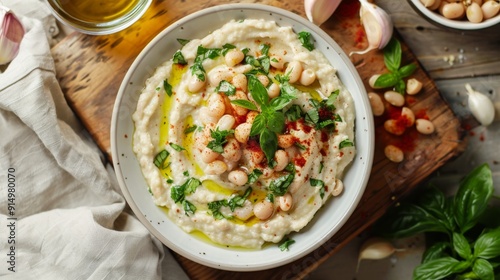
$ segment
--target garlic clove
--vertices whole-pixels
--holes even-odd
[[[306,15],[309,20],[313,23],[319,26],[325,22],[332,15],[339,5],[342,0],[304,0],[304,6]]]
[[[474,117],[479,121],[481,125],[486,126],[490,125],[493,121],[495,117],[495,108],[493,102],[488,97],[481,93],[472,89],[471,85],[467,83],[465,86],[467,90],[468,98],[468,105],[471,112]]]
[[[376,237],[371,237],[363,242],[359,252],[358,259],[358,268],[361,261],[366,259],[377,260],[386,258],[390,256],[397,251],[400,251],[393,246],[390,242],[382,238]]]
[[[13,14],[11,10],[5,7],[0,5],[0,65],[6,64],[13,60],[19,51],[19,47],[25,32],[23,27],[21,23],[17,17]]]
[[[360,12],[360,20],[364,27],[368,42],[369,46],[365,50],[352,52],[351,51],[350,56],[353,54],[364,54],[374,49],[383,49],[389,42],[392,36],[393,32],[393,23],[389,15],[382,9],[376,5],[365,0],[360,0],[361,5]]]

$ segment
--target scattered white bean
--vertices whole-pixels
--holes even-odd
[[[406,91],[407,94],[412,95],[418,94],[421,90],[423,85],[422,84],[420,81],[415,78],[411,78],[407,80]]]
[[[201,158],[203,162],[208,163],[215,161],[220,154],[207,147],[206,147],[202,150],[201,154]]]
[[[244,54],[241,50],[237,49],[232,49],[228,51],[225,56],[225,60],[226,64],[230,67],[232,67],[240,63],[244,58]]]
[[[215,160],[214,162],[208,163],[205,169],[205,173],[211,175],[219,175],[225,172],[228,168],[227,164],[223,161],[219,160]]]
[[[227,115],[223,115],[219,120],[216,127],[220,130],[231,130],[233,127],[236,121],[234,117],[231,115],[225,114]]]
[[[191,76],[188,83],[188,90],[193,93],[196,93],[202,90],[205,86],[206,82],[206,77],[204,81],[200,80],[197,76]]]
[[[239,73],[235,75],[232,80],[232,83],[236,88],[237,89],[242,91],[245,92],[247,91],[247,87],[248,81],[247,83],[247,78],[244,74],[240,73]]]
[[[369,80],[369,84],[371,88],[376,89],[382,88],[380,87],[375,86],[376,79],[377,80],[380,76],[380,74],[374,74],[376,75],[372,75]]]
[[[269,78],[265,75],[259,74],[258,76],[257,74],[257,79],[265,86],[263,87],[267,87],[267,86],[269,83]]]
[[[255,118],[259,113],[256,111],[251,111],[247,114],[246,118],[246,122],[252,124]]]
[[[204,125],[216,123],[217,122],[219,118],[211,113],[208,107],[201,107],[200,110],[199,115],[202,116],[201,121]]]
[[[276,164],[273,169],[276,171],[281,171],[287,166],[289,162],[289,158],[287,153],[283,150],[278,150],[275,152],[274,159],[276,162]]]
[[[279,96],[280,92],[280,86],[278,84],[274,83],[273,83],[269,86],[268,90],[268,94],[269,98],[274,98]]]
[[[392,105],[395,106],[400,107],[404,105],[405,103],[405,99],[403,95],[397,92],[393,91],[386,91],[384,94],[384,99]]]
[[[292,195],[288,192],[282,196],[280,196],[278,200],[279,202],[279,206],[281,210],[285,211],[285,212],[290,210],[293,205],[293,199]]]
[[[403,151],[399,148],[393,145],[387,145],[384,150],[384,153],[385,155],[390,161],[398,163],[404,160],[404,155]]]
[[[228,173],[228,180],[234,184],[240,186],[241,186],[245,185],[248,181],[248,175],[242,170],[234,170]]]
[[[255,204],[253,210],[254,214],[258,219],[262,220],[266,220],[270,218],[273,214],[274,210],[274,206],[270,201],[266,200],[265,200]]]
[[[248,142],[249,137],[252,124],[248,123],[240,123],[235,129],[234,133],[235,139],[239,142],[244,144]]]
[[[398,125],[397,124],[396,120],[391,119],[384,121],[384,129],[388,132],[395,135],[401,135],[404,133],[405,129]]]
[[[208,109],[207,114],[218,119],[224,115],[225,111],[225,105],[223,97],[219,94],[214,93],[213,95],[212,93],[208,100]]]
[[[372,112],[374,116],[380,116],[384,113],[385,109],[384,103],[379,95],[373,92],[369,92],[368,95],[368,96],[372,110]]]
[[[417,131],[423,134],[431,134],[435,131],[435,127],[433,123],[431,121],[424,119],[417,119],[415,122],[416,127]]]
[[[270,65],[275,68],[278,69],[283,69],[285,63],[282,57],[276,56],[271,56],[270,59]]]
[[[401,112],[401,116],[405,117],[407,120],[406,126],[409,127],[413,126],[413,125],[415,121],[415,117],[414,113],[411,109],[407,107],[403,107]]]
[[[242,153],[239,142],[235,139],[234,138],[230,138],[224,147],[224,151],[222,154],[223,157],[229,161],[234,162],[236,162],[240,160]]]
[[[260,163],[264,160],[265,156],[263,152],[259,150],[253,150],[243,149],[243,156],[246,162],[250,165],[254,167]]]
[[[300,83],[305,86],[311,85],[316,80],[316,76],[315,72],[311,69],[306,69],[301,73],[300,78]]]
[[[342,181],[338,179],[335,180],[335,185],[332,191],[332,195],[334,196],[338,196],[339,195],[343,192],[344,186]]]
[[[234,212],[233,211],[235,217],[241,220],[245,221],[247,220],[254,215],[253,212],[253,206],[251,202],[247,200],[246,199],[242,207],[237,207]]]
[[[287,134],[281,134],[283,135],[278,135],[278,146],[285,149],[291,147],[295,142],[295,138],[293,135]]]
[[[219,68],[221,67],[211,70],[208,74],[208,80],[211,86],[216,87],[219,85],[222,80],[230,81],[234,74],[226,69],[224,68]]]
[[[288,74],[289,76],[289,82],[291,83],[295,83],[298,81],[299,81],[303,68],[300,62],[298,61],[293,61],[289,63],[285,72],[285,74]]]

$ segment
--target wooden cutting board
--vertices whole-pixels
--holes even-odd
[[[414,55],[402,41],[403,53],[403,64],[416,63],[419,67],[413,76],[423,82],[423,91],[418,95],[406,98],[407,104],[419,115],[429,118],[435,124],[436,132],[428,137],[411,132],[404,137],[396,137],[388,135],[383,128],[384,117],[376,117],[376,148],[371,177],[364,196],[350,219],[336,235],[322,246],[308,255],[288,265],[264,271],[242,273],[218,270],[195,263],[179,255],[174,254],[191,279],[257,279],[278,279],[303,278],[325,260],[358,235],[384,214],[386,210],[401,198],[411,193],[415,186],[448,160],[462,152],[465,147],[459,121],[439,94],[434,83],[420,66]],[[110,144],[110,124],[113,105],[121,82],[128,68],[141,50],[156,34],[177,20],[195,11],[215,5],[233,3],[233,1],[208,0],[196,1],[172,0],[167,1],[156,0],[140,21],[120,33],[103,36],[92,36],[74,33],[52,48],[58,79],[68,102],[104,153],[111,159]],[[333,16],[321,26],[343,49],[346,53],[366,48],[367,42],[358,15],[359,3],[354,0],[344,0]],[[352,60],[369,91],[368,80],[373,74],[386,72],[381,51],[373,51],[367,54],[352,56]],[[395,143],[405,148],[406,160],[399,164],[393,163],[386,159],[383,153],[383,147],[389,143]],[[252,1],[284,8],[305,17],[302,0],[284,1]]]

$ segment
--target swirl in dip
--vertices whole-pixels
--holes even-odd
[[[309,32],[295,33],[291,27],[280,27],[275,22],[256,19],[247,19],[242,21],[231,21],[202,39],[178,40],[184,45],[170,60],[160,66],[146,82],[133,117],[135,124],[133,147],[155,203],[168,209],[168,216],[186,232],[202,232],[216,243],[238,247],[259,248],[266,242],[278,243],[287,233],[299,231],[306,226],[329,197],[339,195],[343,190],[342,174],[354,157],[354,109],[352,97],[336,76],[336,71],[320,51],[315,50]]]

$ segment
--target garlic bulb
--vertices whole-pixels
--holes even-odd
[[[493,121],[495,116],[495,110],[493,102],[488,97],[483,94],[472,89],[472,87],[468,83],[464,86],[467,90],[468,96],[468,105],[470,110],[472,114],[481,124],[481,125],[486,126],[490,125]]]
[[[392,21],[390,17],[384,10],[372,3],[370,3],[366,0],[360,0],[361,5],[360,12],[360,19],[362,23],[366,33],[369,46],[365,50],[361,51],[351,52],[350,55],[355,54],[364,54],[374,49],[383,49],[389,42],[392,36],[393,32],[393,25]]]
[[[310,21],[318,26],[325,22],[334,12],[337,8],[342,0],[304,0],[304,6],[306,15],[309,20]]]
[[[11,12],[11,10],[1,5],[0,6],[0,65],[8,63],[14,59],[18,52],[20,43],[23,37],[25,32],[23,27],[21,23],[17,17]]]

